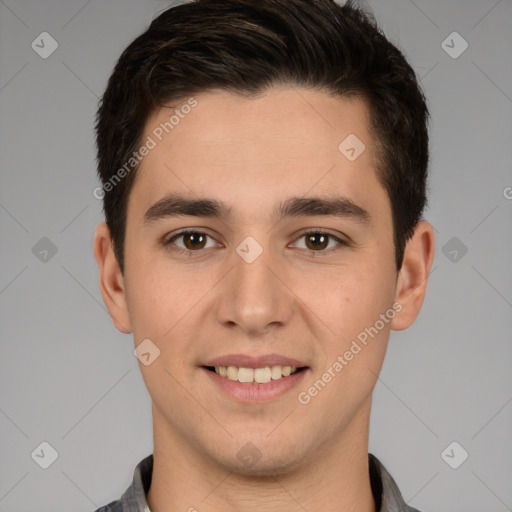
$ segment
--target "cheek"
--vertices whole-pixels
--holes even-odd
[[[317,317],[318,325],[330,328],[326,332],[327,336],[336,342],[342,344],[354,338],[361,331],[375,323],[379,316],[392,306],[394,295],[394,281],[389,270],[363,261],[359,266],[352,265],[344,267],[331,268],[322,272],[316,272],[315,276],[299,280],[294,288],[298,296],[310,310],[309,316]]]
[[[198,331],[198,326],[204,325],[210,319],[206,318],[209,310],[208,303],[209,293],[214,287],[218,278],[215,272],[200,271],[193,265],[172,265],[168,258],[161,255],[152,256],[148,253],[145,257],[132,258],[131,266],[126,268],[127,300],[131,323],[136,344],[146,338],[151,339],[160,349],[165,359],[181,358],[193,345],[193,333]]]
[[[126,269],[126,296],[135,339],[137,342],[141,337],[154,339],[157,343],[178,321],[185,313],[186,308],[192,300],[192,286],[186,280],[182,274],[177,272],[171,272],[168,267],[158,265],[156,261],[138,260],[134,258]]]
[[[311,379],[303,386],[300,404],[309,403],[300,406],[311,416],[319,419],[322,429],[334,433],[347,426],[356,413],[370,397],[373,390],[385,356],[392,316],[388,314],[387,322],[380,318],[390,310],[394,316],[392,288],[387,280],[379,279],[378,275],[360,275],[351,268],[351,275],[329,280],[324,283],[324,293],[310,294],[309,306],[329,328],[325,336],[317,335],[317,349],[322,355]]]

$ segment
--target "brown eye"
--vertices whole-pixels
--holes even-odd
[[[329,241],[329,236],[321,233],[313,233],[305,235],[305,239],[306,245],[309,249],[316,250],[321,250],[325,249],[328,245]]]
[[[303,233],[291,246],[308,251],[312,256],[314,252],[319,254],[317,255],[327,255],[332,253],[343,246],[347,246],[348,245],[346,241],[330,233],[321,231],[308,231],[310,232]]]
[[[197,231],[184,231],[176,235],[164,242],[164,245],[171,249],[179,251],[186,251],[197,252],[203,249],[208,249],[216,246],[215,240],[210,236],[203,232]]]
[[[194,233],[188,233],[182,234],[185,247],[190,250],[195,250],[204,248],[206,244],[207,239],[206,234],[193,232]]]

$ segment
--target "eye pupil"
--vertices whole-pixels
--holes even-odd
[[[200,249],[204,247],[206,242],[206,235],[199,233],[185,233],[183,236],[185,245],[187,248],[192,250],[196,249]]]
[[[307,236],[306,241],[308,248],[313,249],[324,249],[328,244],[328,236],[320,233],[315,233]]]

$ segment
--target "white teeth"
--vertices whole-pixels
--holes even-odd
[[[227,378],[231,380],[238,380],[238,375],[239,371],[237,367],[232,366],[228,366],[230,367],[227,367]],[[220,369],[219,372],[220,374]]]
[[[243,383],[257,383],[262,384],[288,376],[298,371],[296,367],[289,366],[273,365],[254,369],[250,368],[230,366],[226,367],[223,366],[215,367],[215,372],[222,377],[227,377],[229,380],[236,381]]]
[[[251,368],[242,368],[244,367],[238,369],[238,381],[242,383],[248,383],[253,382],[254,378],[254,370]]]
[[[289,366],[283,366],[282,368],[282,372],[283,376],[289,376],[291,373],[291,367]]]
[[[254,370],[254,381],[258,383],[267,383],[271,381],[271,372],[270,367],[265,367],[263,368],[259,368]]]
[[[282,367],[280,366],[272,366],[271,369],[271,376],[272,380],[276,380],[281,378],[282,376],[282,370],[281,372]]]

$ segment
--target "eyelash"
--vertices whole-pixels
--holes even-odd
[[[213,240],[213,237],[202,231],[196,230],[186,230],[175,234],[169,238],[164,240],[163,243],[164,247],[174,252],[188,255],[193,257],[194,253],[200,253],[209,248],[204,249],[192,250],[184,249],[175,245],[174,241],[184,236],[193,234],[204,235]],[[310,230],[300,234],[296,241],[310,235],[323,235],[328,237],[329,241],[333,240],[338,243],[338,246],[349,246],[348,242],[328,232],[317,230]],[[309,252],[311,257],[323,256],[331,254],[337,248],[332,248],[328,249],[324,249],[316,251],[307,249],[301,249]]]

